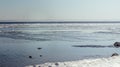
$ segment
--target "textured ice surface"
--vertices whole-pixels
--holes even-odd
[[[59,62],[51,63],[47,63],[35,65],[25,66],[28,67],[120,67],[120,56],[113,56],[115,57],[106,58],[92,59],[88,59],[76,61],[64,62]]]

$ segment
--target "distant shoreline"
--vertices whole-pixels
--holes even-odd
[[[42,21],[38,22],[34,21],[36,22],[32,21],[34,22],[29,21],[31,22],[24,21],[20,22],[12,21],[14,22],[11,21],[9,22],[0,22],[0,24],[65,24],[63,23],[67,24],[71,24],[69,23],[77,24],[75,23],[79,24],[78,23],[82,24],[83,22],[83,24],[86,23],[84,24],[90,23],[94,23],[92,24],[97,23],[103,23],[101,24],[108,23],[120,23],[120,21],[46,21],[40,22]]]

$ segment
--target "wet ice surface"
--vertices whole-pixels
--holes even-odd
[[[23,67],[28,65],[41,64],[51,62],[61,62],[74,61],[88,59],[104,58],[109,57],[114,53],[116,53],[120,54],[120,48],[110,47],[108,46],[112,46],[114,42],[119,41],[120,36],[119,31],[120,33],[120,24],[112,25],[114,24],[97,24],[99,25],[91,24],[24,24],[12,24],[10,25],[0,25],[0,67],[9,67],[7,66],[14,67]],[[72,47],[75,45],[79,46],[83,45],[86,46],[93,45],[89,47]],[[99,47],[99,46],[103,46],[104,47]],[[43,49],[38,49],[38,48],[42,48]],[[94,46],[98,46],[96,47],[92,47]]]

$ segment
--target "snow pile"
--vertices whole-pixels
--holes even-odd
[[[107,58],[93,59],[87,59],[78,61],[64,62],[48,63],[40,64],[39,65],[35,65],[25,66],[28,67],[120,67],[120,56],[115,56],[113,57]]]

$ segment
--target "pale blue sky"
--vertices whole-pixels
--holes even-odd
[[[9,20],[26,21],[92,21],[105,21],[103,20],[112,21],[120,21],[120,0],[0,0],[0,20]]]

